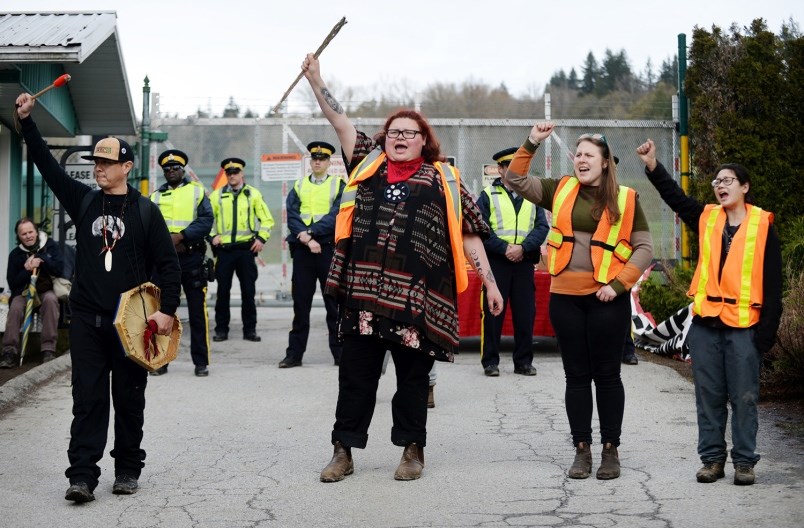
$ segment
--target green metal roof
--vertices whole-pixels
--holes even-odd
[[[30,12],[0,13],[0,110],[0,121],[4,126],[13,127],[12,111],[16,97],[22,92],[35,93],[48,86],[60,75],[64,73],[71,75],[71,80],[66,86],[49,91],[40,98],[34,116],[44,137],[69,137],[77,135],[136,135],[137,126],[116,26],[117,14],[112,11],[102,12]]]

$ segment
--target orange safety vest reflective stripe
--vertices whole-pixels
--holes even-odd
[[[721,205],[708,204],[699,218],[699,259],[688,294],[693,298],[693,313],[703,317],[717,317],[726,325],[737,328],[747,328],[754,325],[759,321],[763,297],[764,249],[766,245],[769,228],[773,221],[773,214],[746,203],[746,216],[733,238],[721,272],[720,265],[723,241],[723,233],[728,217]]]
[[[594,271],[594,279],[598,282],[606,284],[612,281],[623,268],[632,255],[633,251],[630,241],[636,207],[636,190],[620,185],[618,193],[618,204],[621,215],[617,223],[611,224],[606,213],[602,215],[591,241],[591,255]],[[553,199],[552,212],[552,227],[547,237],[547,268],[549,273],[555,276],[565,269],[570,261],[575,240],[571,221],[573,208],[581,186],[579,180],[572,176],[566,176],[560,181]]]
[[[436,161],[434,164],[439,173],[446,196],[448,226],[454,266],[457,292],[462,292],[468,287],[468,276],[465,265],[465,258],[463,253],[462,230],[462,208],[460,198],[460,174],[457,168],[447,164],[448,171],[444,170],[445,165]],[[338,214],[336,218],[335,237],[336,244],[340,240],[351,237],[357,186],[363,181],[374,175],[379,169],[386,157],[385,153],[375,149],[354,168],[347,184],[343,191]]]

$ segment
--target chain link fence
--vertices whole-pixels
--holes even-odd
[[[190,155],[189,168],[209,190],[220,168],[220,161],[228,157],[236,156],[246,160],[247,182],[261,190],[276,223],[262,256],[267,267],[261,268],[258,289],[261,295],[285,298],[290,292],[289,258],[283,240],[286,235],[284,200],[293,181],[262,181],[261,160],[264,154],[301,154],[302,173],[308,172],[306,144],[315,140],[324,140],[338,146],[337,137],[328,122],[321,118],[194,119],[156,119],[152,124],[152,129],[168,133],[168,142],[151,144],[150,190],[163,183],[162,174],[156,163],[156,157],[165,148],[178,148]],[[656,259],[677,259],[680,254],[679,246],[680,228],[672,211],[667,207],[644,175],[644,167],[635,152],[636,147],[650,137],[656,142],[659,160],[677,177],[677,134],[673,121],[575,120],[554,120],[556,128],[551,137],[537,151],[530,171],[535,175],[557,178],[573,171],[572,157],[577,137],[584,133],[602,133],[620,162],[618,166],[618,182],[636,189],[650,225]],[[534,121],[514,119],[437,119],[430,120],[445,155],[451,157],[461,172],[464,184],[476,197],[493,178],[491,167],[496,168],[491,156],[503,148],[519,146],[525,139]],[[381,129],[385,119],[353,119],[357,128],[371,135]],[[333,156],[333,168],[343,170],[339,156]]]

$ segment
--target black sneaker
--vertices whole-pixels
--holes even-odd
[[[261,337],[255,333],[253,332],[251,333],[244,334],[243,339],[246,340],[254,342],[259,342],[261,341]]]
[[[209,371],[207,366],[203,365],[196,365],[194,370],[195,376],[200,377],[205,377],[209,375]]]
[[[70,486],[66,492],[65,496],[65,500],[73,501],[77,503],[84,503],[96,500],[93,494],[89,489],[88,485],[83,482],[78,482]]]
[[[43,356],[42,363],[45,363],[51,361],[57,357],[54,351],[52,351],[46,350],[48,351],[43,351]]]
[[[639,361],[637,356],[635,352],[630,352],[632,353],[624,354],[622,357],[622,362],[623,364],[632,365],[638,365]]]
[[[124,475],[118,475],[115,479],[112,490],[113,494],[130,495],[135,493],[139,488],[137,479],[131,476],[123,474]]]
[[[495,377],[499,376],[499,369],[497,365],[490,365],[484,368],[484,374],[487,376],[491,377]]]
[[[531,365],[527,365],[529,366],[517,367],[514,369],[514,373],[517,374],[527,376],[533,376],[537,375],[537,369]]]
[[[168,366],[167,364],[160,367],[160,368],[153,371],[149,372],[150,375],[155,376],[160,376],[168,373]]]
[[[298,367],[302,366],[302,361],[287,356],[279,362],[278,367],[281,368],[289,368]]]
[[[14,352],[10,350],[4,350],[0,356],[0,368],[14,368],[18,366],[19,360],[18,355]]]
[[[228,333],[216,332],[214,336],[213,337],[213,341],[215,342],[219,342],[226,341],[228,338]]]

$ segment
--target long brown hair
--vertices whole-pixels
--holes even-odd
[[[613,224],[620,220],[621,212],[619,209],[618,200],[619,187],[617,182],[616,171],[617,164],[605,137],[600,134],[585,134],[580,136],[576,142],[576,149],[582,141],[587,141],[598,147],[607,163],[607,167],[603,168],[601,176],[602,180],[598,188],[595,198],[595,202],[591,210],[592,217],[596,221],[600,220],[604,211],[607,212],[609,222]]]
[[[393,121],[398,118],[407,118],[416,121],[422,134],[426,137],[422,150],[422,156],[425,162],[432,164],[437,161],[446,161],[446,157],[441,153],[439,141],[426,119],[421,113],[411,109],[399,109],[390,115],[383,126],[383,130],[374,136],[374,140],[384,148],[386,139],[386,133]]]

